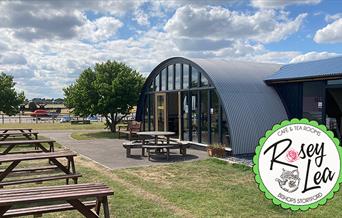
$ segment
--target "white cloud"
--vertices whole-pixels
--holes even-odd
[[[290,63],[294,63],[301,62],[317,60],[330,58],[333,57],[339,56],[340,55],[336,53],[322,52],[307,52],[309,53],[302,54],[295,57],[290,61]]]
[[[251,4],[253,7],[262,8],[283,8],[287,6],[294,5],[300,5],[307,4],[312,5],[317,4],[321,2],[321,0],[251,0]]]
[[[342,18],[342,13],[336,13],[338,14],[329,15],[329,14],[325,16],[325,21],[327,22],[331,22],[336,20]]]
[[[144,26],[148,26],[150,25],[149,18],[149,16],[142,10],[140,9],[135,11],[133,20],[135,20],[139,25]]]
[[[342,42],[342,18],[341,18],[337,20],[323,28],[318,30],[315,35],[314,37],[314,41],[318,43],[337,43]]]
[[[82,39],[86,39],[95,42],[106,40],[115,35],[115,34],[119,28],[123,26],[123,23],[117,19],[113,17],[102,17],[97,19],[94,21],[89,21],[88,19],[86,24],[78,28],[78,33]]]
[[[208,6],[204,7],[196,7],[189,5],[177,9],[176,13],[173,16],[166,24],[164,30],[176,37],[205,38],[215,40],[220,40],[249,39],[266,43],[279,41],[298,31],[306,14],[299,14],[296,19],[292,20],[288,19],[285,14],[279,14],[273,10],[259,11],[252,15],[229,10],[225,8]]]

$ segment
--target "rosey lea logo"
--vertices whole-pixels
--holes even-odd
[[[334,192],[338,191],[341,180],[341,149],[339,145],[339,140],[335,138],[332,132],[327,130],[325,126],[313,121],[293,119],[284,121],[280,124],[275,125],[272,130],[267,131],[265,136],[260,139],[259,145],[256,149],[256,154],[253,159],[254,165],[253,170],[256,175],[256,180],[260,188],[268,199],[272,199],[273,203],[293,210],[315,208],[319,205],[323,204],[329,199],[333,197]]]

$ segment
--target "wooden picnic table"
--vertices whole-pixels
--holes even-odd
[[[13,132],[15,133],[11,132],[7,132],[5,133],[0,133],[0,141],[4,141],[9,137],[23,136],[27,139],[30,140],[34,139],[37,140],[38,138],[38,134],[40,133],[36,132]]]
[[[150,136],[154,137],[156,146],[158,143],[158,139],[161,137],[166,137],[167,143],[168,145],[170,141],[170,137],[173,135],[175,135],[175,132],[163,131],[145,131],[141,132],[138,132],[137,135],[142,136]],[[143,144],[145,144],[145,138],[143,138]]]
[[[77,184],[75,185],[49,186],[45,187],[27,188],[4,190],[0,190],[0,217],[7,217],[31,215],[40,216],[45,213],[57,212],[60,211],[75,210],[79,211],[82,215],[88,218],[98,218],[100,213],[101,204],[103,205],[104,215],[105,218],[109,218],[110,216],[108,201],[108,196],[114,194],[112,190],[105,185],[101,184]],[[10,209],[15,206],[20,205],[30,205],[29,204],[41,205],[42,206],[25,207],[27,208]],[[97,201],[86,201],[88,202],[81,201],[85,198],[95,198]],[[91,208],[95,208],[95,211],[92,211]],[[47,201],[50,205],[45,205]]]
[[[28,132],[32,132],[32,128],[0,128],[0,131],[2,131],[2,133],[7,133],[9,131],[18,131],[23,133]]]
[[[49,152],[26,154],[16,154],[0,155],[0,163],[10,163],[4,171],[0,171],[0,189],[4,186],[10,185],[14,185],[28,183],[40,183],[44,181],[58,180],[62,179],[66,179],[66,183],[69,184],[69,179],[73,179],[73,180],[76,185],[78,177],[81,177],[81,175],[76,173],[75,163],[74,162],[74,157],[78,155],[71,151],[61,151],[57,152]],[[62,171],[65,175],[53,175],[42,177],[24,179],[7,181],[2,181],[7,178],[10,173],[15,173],[15,168],[22,162],[27,161],[38,160],[42,160],[47,158],[52,164],[56,165],[58,169]],[[58,160],[56,160],[60,158],[67,158],[67,166],[65,166]],[[33,170],[46,170],[43,168],[37,168]],[[26,169],[24,168],[17,171],[23,172]],[[32,168],[28,168],[27,171],[32,171]]]
[[[5,146],[9,146],[4,150],[6,151],[1,152],[0,155],[4,155],[9,154],[12,149],[17,146],[24,145],[35,145],[35,151],[26,151],[12,152],[15,153],[27,153],[44,152],[53,152],[54,150],[54,145],[55,141],[53,140],[49,140],[49,139],[47,140],[29,140],[11,141],[0,141],[0,147]],[[45,143],[49,144],[49,149],[46,148],[41,144]],[[37,150],[36,148],[40,148],[40,150]]]

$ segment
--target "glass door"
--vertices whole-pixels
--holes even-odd
[[[155,95],[155,109],[156,121],[155,125],[156,127],[156,131],[167,131],[167,119],[166,100],[166,93],[159,93]]]

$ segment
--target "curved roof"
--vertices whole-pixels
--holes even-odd
[[[147,79],[144,89],[146,89],[151,80],[165,67],[170,64],[179,63],[186,63],[191,65],[207,75],[208,79],[215,88],[224,108],[227,118],[229,127],[232,149],[234,154],[253,153],[260,137],[275,124],[287,118],[285,109],[279,97],[274,89],[266,85],[263,80],[278,70],[281,65],[273,64],[267,64],[238,61],[211,60],[201,59],[188,59],[176,57],[165,60],[154,69]],[[141,109],[137,111],[137,117],[141,116]],[[143,102],[142,97],[139,104]]]
[[[339,57],[305,62],[293,64],[289,64],[284,66],[278,71],[272,75],[266,78],[265,82],[271,83],[284,81],[295,80],[300,80],[316,78],[324,77],[328,78],[335,77],[342,77],[342,56]]]

